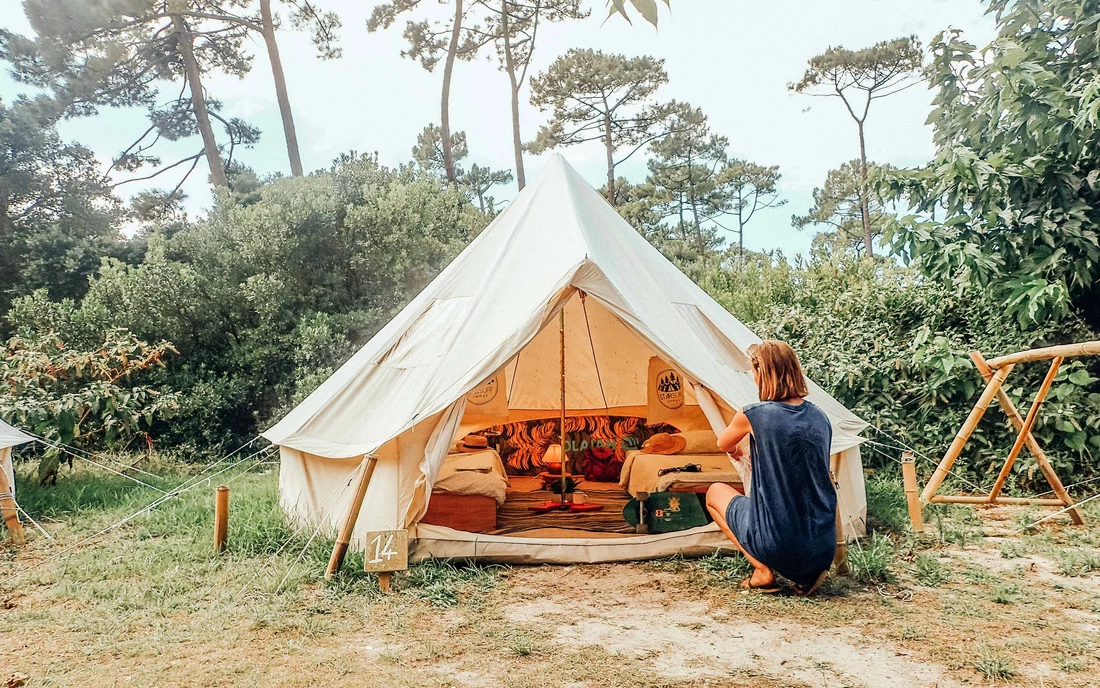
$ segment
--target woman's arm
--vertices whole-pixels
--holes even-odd
[[[717,443],[719,448],[723,451],[729,453],[736,453],[738,444],[751,432],[751,425],[746,415],[742,411],[737,411],[729,426],[719,435]]]

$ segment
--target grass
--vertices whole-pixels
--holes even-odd
[[[926,520],[930,519],[935,525],[938,536],[942,543],[963,547],[979,543],[983,539],[982,525],[974,510],[968,506],[952,504],[931,504],[926,509]]]
[[[899,480],[895,477],[889,477],[876,474],[868,477],[865,482],[867,503],[868,527],[873,530],[898,534],[906,533],[911,530],[905,493]]]
[[[1079,549],[1062,549],[1057,551],[1056,559],[1060,574],[1064,576],[1084,576],[1096,571],[1100,571],[1100,554],[1090,551]]]
[[[937,587],[950,580],[947,570],[936,556],[929,552],[922,552],[916,556],[913,569],[913,575],[920,584],[929,587]]]
[[[978,649],[978,656],[974,663],[975,669],[987,679],[1007,681],[1017,676],[1018,670],[1010,657],[1004,651],[987,644],[982,644]]]
[[[888,536],[875,532],[872,536],[856,546],[849,548],[849,563],[851,567],[853,576],[859,581],[865,583],[886,583],[894,580],[894,575],[890,567],[896,554],[894,542]]]
[[[962,531],[934,542],[918,539],[890,515],[901,493],[884,484],[871,489],[879,531],[849,548],[852,577],[830,577],[819,598],[752,594],[736,587],[751,571],[743,556],[716,554],[696,559],[674,558],[630,565],[547,567],[464,566],[445,561],[426,561],[396,575],[390,595],[378,592],[376,576],[362,572],[362,556],[352,552],[336,581],[322,579],[332,541],[288,522],[278,504],[276,475],[231,471],[53,561],[49,561],[0,588],[0,644],[37,650],[12,654],[15,668],[31,676],[28,687],[96,684],[106,675],[132,678],[132,685],[174,684],[444,686],[469,684],[531,688],[563,683],[581,686],[782,686],[804,681],[763,649],[750,668],[711,677],[713,661],[694,658],[670,679],[664,672],[685,653],[780,625],[791,638],[847,637],[856,652],[882,653],[883,661],[932,663],[960,682],[1031,680],[1035,666],[1058,667],[1063,686],[1078,688],[1100,669],[1100,651],[1072,629],[1059,638],[1050,628],[1076,629],[1082,614],[1100,615],[1093,588],[1100,528],[1050,529],[984,546],[973,510],[942,509],[939,533]],[[20,552],[0,545],[0,569],[17,571],[153,502],[159,492],[94,470],[65,471],[56,487],[44,489],[21,479],[19,500],[60,542],[54,546],[28,528],[31,543]],[[223,555],[212,552],[213,487],[224,480],[232,487],[229,547]],[[834,684],[877,685],[873,678],[851,676],[830,641],[826,650],[805,655]],[[1045,571],[1059,581],[1038,580],[1026,564],[1002,560],[1004,553],[1048,560]],[[165,476],[148,481],[169,490],[197,469],[162,464]],[[662,639],[655,647],[620,652],[610,648],[632,635]]]
[[[505,569],[498,566],[457,565],[443,560],[429,560],[411,568],[407,575],[399,577],[398,589],[404,593],[437,607],[455,607],[462,601],[475,606],[484,601],[485,594],[497,584],[497,574]]]

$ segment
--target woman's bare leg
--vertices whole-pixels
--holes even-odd
[[[714,521],[731,542],[738,548],[754,568],[754,572],[750,578],[750,584],[754,587],[769,587],[775,583],[774,574],[770,568],[757,560],[740,544],[726,520],[726,513],[729,504],[739,493],[727,484],[715,483],[710,486],[706,494],[706,505]]]

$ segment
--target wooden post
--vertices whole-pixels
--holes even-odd
[[[842,505],[840,494],[839,483],[837,478],[840,464],[840,453],[830,455],[830,473],[837,496],[836,521],[836,550],[833,562],[835,572],[839,575],[847,575],[849,571],[847,547],[847,539],[843,528]]]
[[[1025,443],[1035,459],[1048,482],[1063,505],[1070,507],[1075,503],[1068,494],[1041,447],[1029,430],[1025,438]],[[998,390],[997,399],[1003,409],[1016,429],[1020,432],[1024,425],[1024,421],[1012,401],[1003,390]],[[983,378],[988,382],[993,376],[993,369],[979,351],[971,351],[970,356]],[[1079,509],[1074,508],[1069,511],[1072,521],[1077,525],[1081,525],[1085,522]]]
[[[989,495],[989,502],[994,502],[1000,493],[1026,440],[1030,436],[1040,408],[1064,359],[1060,357],[1055,357],[1029,411],[1016,439]]]
[[[1010,364],[997,370],[988,383],[985,389],[926,485],[921,495],[921,501],[927,503],[940,487],[963,448],[994,397],[1003,385],[1005,379],[1014,366]]]
[[[0,466],[0,516],[3,520],[9,532],[12,544],[17,545],[24,545],[26,540],[24,531],[18,515],[18,509],[14,497],[14,490],[13,485],[9,483],[6,472]]]
[[[360,465],[358,479],[355,492],[332,552],[325,574],[326,580],[331,580],[342,566],[361,507],[377,462],[376,456],[366,456]]]
[[[904,489],[907,502],[909,516],[915,533],[924,533],[924,526],[922,512],[922,506],[919,499],[914,455],[912,451],[907,450],[902,453],[901,459]]]
[[[214,548],[216,552],[222,552],[226,549],[228,529],[229,499],[229,488],[225,486],[220,486],[216,489],[215,502],[215,518],[214,541]]]
[[[384,593],[389,592],[392,578],[392,572],[385,571],[383,572],[379,572],[378,577],[378,583],[380,591]]]

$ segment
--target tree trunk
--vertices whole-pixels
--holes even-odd
[[[744,255],[743,242],[744,226],[743,215],[744,203],[742,193],[742,188],[739,187],[737,196],[738,210],[738,224],[739,246],[739,260],[742,266],[744,265]]]
[[[8,220],[10,201],[10,195],[8,189],[8,184],[4,178],[0,176],[0,238],[2,238],[7,234]]]
[[[688,172],[688,179],[689,199],[694,225],[694,229],[702,263],[704,270],[707,266],[707,256],[705,244],[701,229],[701,224],[698,212],[698,201],[696,196],[692,162],[689,158],[687,162]]]
[[[867,198],[867,186],[868,170],[863,123],[857,120],[860,148],[861,177],[860,190],[860,196],[861,214],[865,248],[868,257],[873,257],[872,239],[868,199]]]
[[[457,184],[457,176],[451,143],[451,134],[449,118],[449,94],[454,64],[456,58],[461,29],[463,0],[455,0],[455,12],[453,25],[445,63],[441,101],[441,129],[443,157],[446,176],[449,182]]]
[[[204,154],[207,159],[212,183],[216,188],[227,189],[228,185],[225,170],[213,131],[206,103],[201,80],[201,72],[193,52],[193,37],[183,19],[178,15],[172,15],[171,20],[178,37],[179,50],[185,66],[187,82],[190,88],[193,112],[204,143]]]
[[[516,177],[519,191],[525,187],[525,176],[522,152],[522,143],[519,113],[519,94],[520,86],[517,80],[511,45],[510,29],[507,0],[502,0],[502,31],[504,43],[505,65],[511,88],[511,106],[512,128]]]
[[[604,140],[606,152],[607,170],[607,198],[610,204],[614,207],[616,206],[615,181],[615,169],[613,154],[612,123],[609,111],[604,117],[604,127],[605,131]]]
[[[296,135],[296,131],[276,37],[271,8],[271,0],[260,0],[260,6],[264,38],[274,79],[275,88],[287,147],[292,177],[300,177],[304,174]]]

